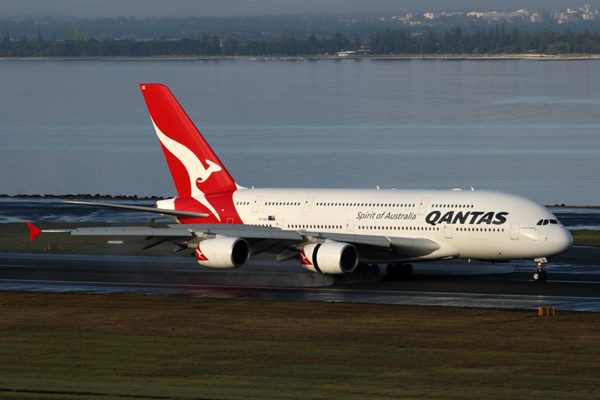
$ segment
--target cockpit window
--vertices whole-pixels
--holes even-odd
[[[541,226],[543,222],[543,220],[539,220],[536,225]]]
[[[552,218],[549,222],[552,224],[558,224],[558,221],[553,219]]]
[[[550,222],[548,220],[544,220],[543,223],[543,225],[546,225]]]

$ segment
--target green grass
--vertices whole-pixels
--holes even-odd
[[[600,230],[570,230],[574,241],[574,245],[589,246],[600,247]]]
[[[378,399],[401,398],[450,399],[590,399],[600,393],[600,314],[561,312],[555,317],[538,317],[536,311],[500,310],[405,306],[171,297],[0,292],[0,397],[88,399],[99,398],[306,399]]]

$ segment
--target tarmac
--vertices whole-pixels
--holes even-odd
[[[400,279],[393,279],[384,273],[377,276],[350,275],[338,276],[316,274],[303,270],[295,260],[281,263],[269,260],[253,260],[241,269],[217,270],[198,266],[194,258],[165,257],[64,255],[54,254],[22,254],[0,253],[0,290],[58,292],[72,293],[133,294],[258,299],[289,301],[313,301],[418,305],[533,309],[544,306],[553,306],[559,310],[600,311],[600,248],[575,247],[567,253],[548,264],[549,280],[544,282],[532,282],[533,263],[524,262],[497,264],[457,261],[440,263],[414,264],[414,275]]]

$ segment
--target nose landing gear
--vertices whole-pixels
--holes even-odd
[[[532,276],[534,281],[536,282],[545,281],[547,280],[548,276],[547,272],[545,270],[546,266],[542,263],[548,262],[546,258],[541,258],[539,259],[535,259],[536,267],[534,272]]]

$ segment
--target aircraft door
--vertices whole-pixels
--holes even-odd
[[[449,225],[444,225],[444,237],[447,239],[451,239],[453,238],[452,231],[452,225],[447,224]]]
[[[310,212],[313,201],[314,200],[314,196],[311,196],[306,199],[304,207],[303,212],[306,213]]]
[[[430,198],[423,198],[421,201],[418,211],[418,215],[424,215]]]
[[[254,213],[257,213],[259,210],[260,206],[262,202],[263,196],[257,196],[255,199],[252,209],[253,214]]]
[[[347,220],[346,225],[347,229],[347,233],[353,233],[353,229],[354,221],[352,220]]]
[[[510,232],[510,239],[513,240],[517,240],[519,239],[520,223],[511,223]]]

